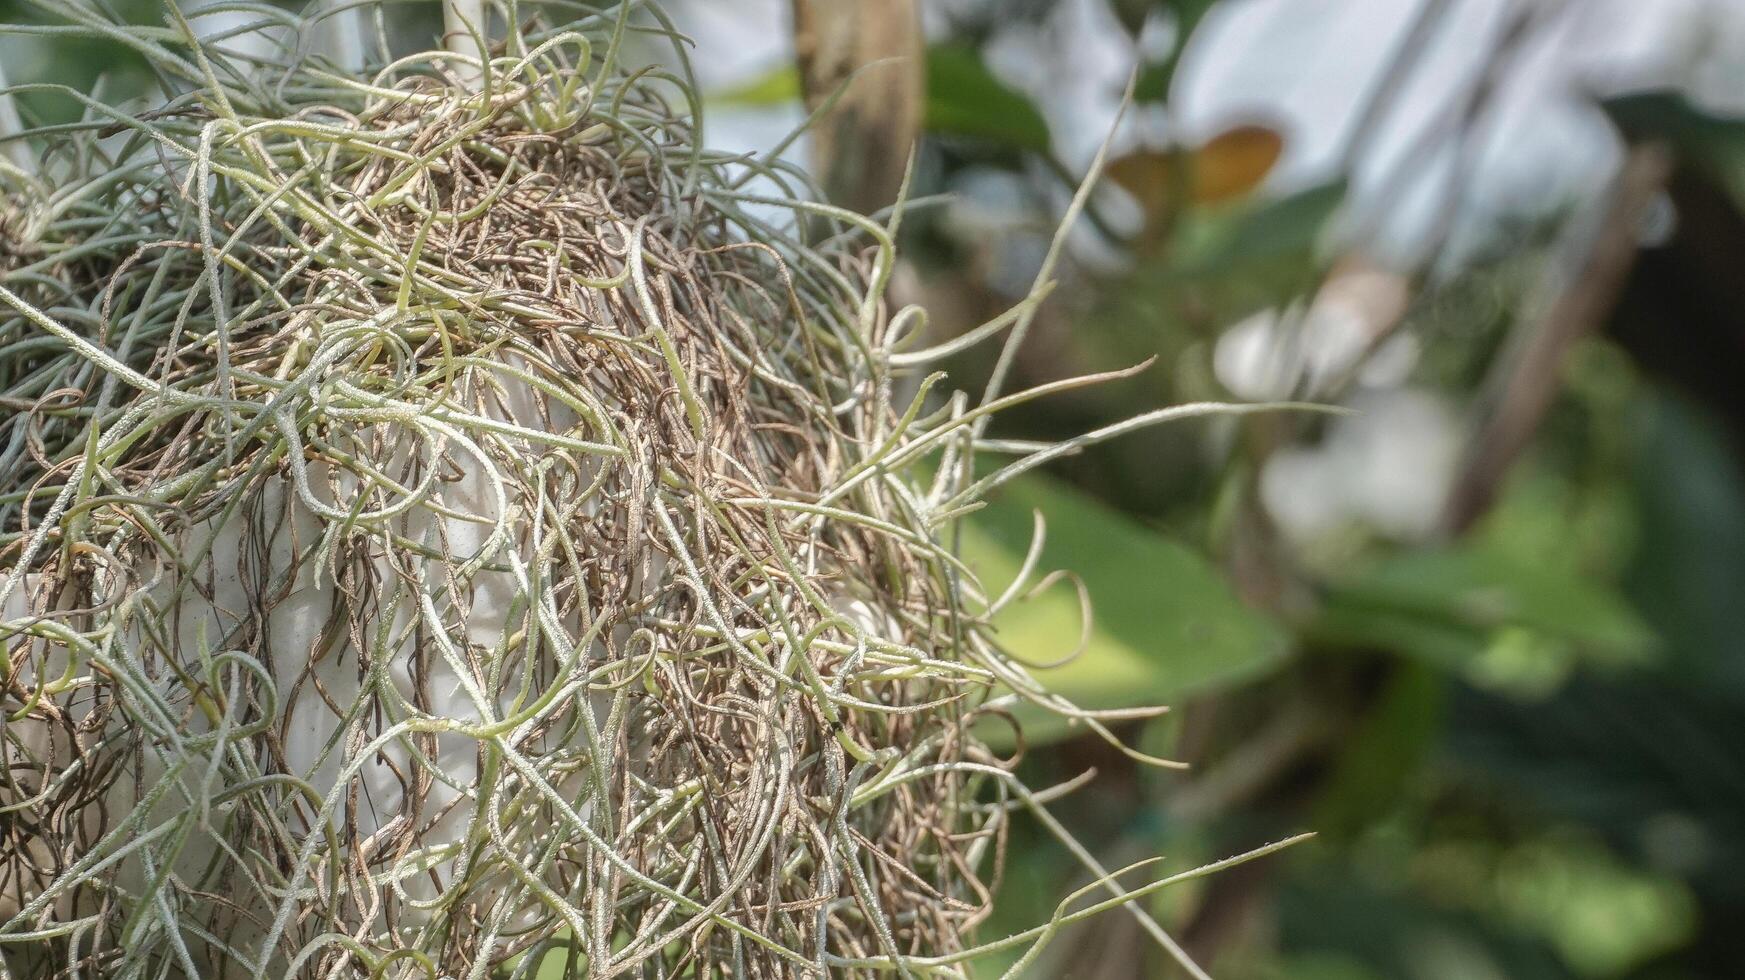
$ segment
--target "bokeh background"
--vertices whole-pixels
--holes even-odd
[[[1147,364],[1132,376],[1030,405],[995,427],[998,439],[1060,439],[1174,402],[1304,400],[1345,407],[1348,414],[1278,413],[1147,428],[1016,482],[970,522],[963,549],[996,591],[1021,565],[1038,506],[1050,515],[1042,566],[1074,570],[1095,615],[1087,629],[1072,578],[1011,608],[999,625],[1012,649],[1040,663],[1080,653],[1044,676],[1087,707],[1170,703],[1168,716],[1121,727],[1134,746],[1191,764],[1186,772],[1148,768],[1067,726],[1033,723],[1022,748],[1033,786],[1098,775],[1056,805],[1066,823],[1113,866],[1162,853],[1177,871],[1305,829],[1319,836],[1283,854],[1162,893],[1154,911],[1215,976],[1312,979],[1731,978],[1745,961],[1745,192],[1745,2],[1705,0],[670,0],[704,93],[706,140],[723,149],[768,152],[833,94],[841,95],[785,153],[813,163],[830,198],[870,212],[892,203],[915,147],[894,299],[926,305],[932,339],[945,340],[1003,311],[1029,290],[1074,192],[1103,151],[1101,176],[1066,240],[1057,286],[1016,366],[1016,385]],[[154,83],[123,46],[15,32],[0,33],[0,71],[14,84],[50,79],[123,97]],[[1177,976],[1129,917],[1113,913],[1073,929],[1030,974],[1088,979]],[[1038,827],[1015,839],[991,936],[1041,921],[1086,872]],[[55,7],[107,7],[142,23],[161,20],[159,0],[0,0],[0,23],[41,23]],[[386,6],[395,45],[435,38],[441,10],[432,0]],[[271,4],[182,2],[214,36]],[[979,391],[993,353],[972,349],[950,364],[957,387]],[[40,92],[14,100],[26,118],[66,120],[78,105]]]

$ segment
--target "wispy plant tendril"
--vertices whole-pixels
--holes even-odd
[[[1086,909],[979,947],[1014,810],[1047,811],[973,732],[1027,698],[1107,732],[1003,654],[987,623],[991,601],[949,545],[951,521],[1017,468],[973,482],[971,460],[987,413],[1088,379],[971,406],[930,377],[902,404],[897,383],[962,345],[910,351],[918,315],[884,299],[895,256],[888,226],[821,205],[788,165],[709,152],[696,141],[693,89],[682,74],[624,64],[625,37],[669,34],[658,8],[503,3],[496,45],[404,55],[359,77],[308,53],[308,21],[253,3],[282,58],[268,62],[197,34],[174,6],[164,26],[124,27],[81,1],[56,6],[61,29],[123,42],[148,57],[166,88],[157,104],[111,106],[81,93],[82,120],[24,134],[36,166],[0,168],[0,933],[0,971],[23,977],[387,977],[956,975],[980,953],[1043,942]],[[970,341],[1028,321],[1048,284]],[[1132,896],[1091,861],[1108,907]]]

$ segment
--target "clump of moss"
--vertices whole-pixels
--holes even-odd
[[[522,2],[489,60],[429,51],[357,79],[306,57],[267,67],[228,60],[186,28],[134,37],[173,90],[157,107],[100,105],[44,143],[49,197],[13,206],[0,241],[0,708],[7,721],[0,795],[0,950],[15,975],[521,976],[562,961],[575,976],[791,976],[841,971],[956,972],[992,899],[1011,809],[1039,804],[970,728],[1023,697],[1101,724],[1048,693],[1000,651],[985,622],[989,603],[946,535],[981,486],[966,479],[981,419],[1004,403],[930,398],[937,375],[900,403],[897,383],[931,358],[903,351],[922,315],[885,302],[896,216],[882,223],[818,204],[801,173],[700,148],[683,79],[619,64],[624,32],[664,23],[636,5],[572,22]]]

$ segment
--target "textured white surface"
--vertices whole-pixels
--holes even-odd
[[[9,136],[22,132],[23,128],[14,98],[11,94],[0,94],[0,136]],[[14,141],[4,144],[4,156],[7,161],[28,172],[34,169],[34,163],[31,159],[29,148],[23,143]],[[6,89],[9,85],[4,68],[3,59],[0,59],[0,90]]]

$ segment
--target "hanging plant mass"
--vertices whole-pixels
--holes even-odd
[[[148,58],[166,90],[152,106],[83,100],[83,122],[29,133],[32,166],[0,165],[0,972],[15,977],[788,977],[869,973],[962,975],[979,953],[1039,948],[1059,924],[1131,894],[1092,864],[1099,893],[1026,934],[977,937],[997,886],[1009,820],[1043,805],[977,736],[1029,701],[1109,735],[1003,653],[988,619],[1023,583],[980,583],[952,549],[954,523],[991,487],[1074,446],[1033,450],[1001,471],[972,465],[983,425],[1002,406],[1083,381],[981,400],[950,394],[926,365],[984,337],[1022,337],[1041,291],[999,320],[941,348],[919,349],[924,315],[886,302],[898,213],[874,220],[826,207],[787,163],[710,152],[700,145],[686,76],[629,64],[626,50],[671,36],[658,8],[507,3],[464,43],[348,71],[307,41],[314,22],[272,12],[276,62],[228,55],[169,6],[164,26],[116,27],[85,3],[66,4],[64,29],[121,40]]]

